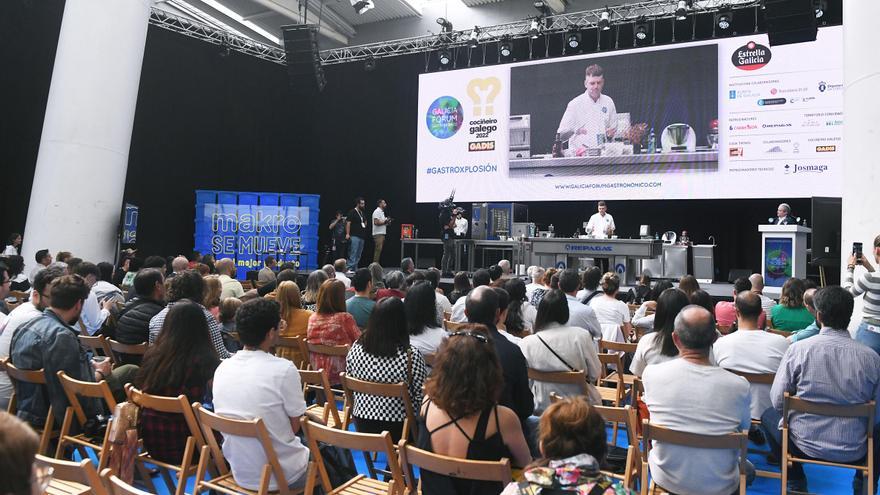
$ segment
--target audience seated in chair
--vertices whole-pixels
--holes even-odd
[[[454,306],[457,302],[468,294],[472,288],[470,279],[468,277],[467,273],[463,272],[457,272],[453,278],[453,289],[449,296],[449,300],[453,306],[449,311],[451,313]]]
[[[680,289],[668,288],[662,291],[656,301],[656,311],[653,317],[653,332],[644,335],[639,341],[630,366],[630,370],[634,375],[641,376],[648,366],[666,362],[678,358],[679,352],[673,340],[674,323],[681,310],[689,304],[687,296]]]
[[[718,327],[732,327],[737,321],[736,309],[735,304],[737,295],[744,291],[751,291],[751,283],[747,277],[739,277],[734,282],[734,290],[733,295],[734,301],[730,302],[726,301],[720,301],[715,304],[714,313]],[[762,309],[755,328],[760,329],[766,328],[766,314]]]
[[[792,344],[779,366],[771,391],[772,406],[762,415],[762,427],[777,458],[781,455],[781,418],[785,393],[811,402],[842,405],[860,404],[880,400],[880,356],[870,348],[853,340],[847,330],[853,311],[853,296],[846,290],[836,285],[818,290],[814,298],[817,320],[821,328],[819,334],[806,340]],[[794,455],[837,462],[849,462],[861,460],[867,455],[866,428],[863,419],[827,417],[795,412],[789,419],[790,442],[789,449]],[[807,480],[801,464],[795,462],[789,471],[789,490],[807,491]],[[880,429],[874,427],[874,480],[876,484],[880,459],[877,452]],[[862,477],[857,471],[854,480],[854,494],[861,494]]]
[[[89,289],[89,293],[86,299],[83,303],[83,308],[80,317],[89,335],[93,335],[99,332],[105,321],[110,317],[111,309],[115,311],[116,307],[116,301],[111,298],[99,300],[94,287],[98,280],[100,273],[96,265],[90,262],[81,262],[76,267],[75,273],[82,277]]]
[[[804,305],[803,296],[806,289],[802,280],[794,278],[790,278],[783,285],[779,304],[773,307],[770,314],[772,328],[791,332],[803,329],[815,321],[814,317]]]
[[[541,417],[540,424],[539,447],[542,457],[523,470],[523,481],[509,484],[502,495],[517,495],[524,488],[551,490],[564,490],[572,492],[622,495],[635,493],[618,482],[601,473],[600,468],[607,452],[605,420],[587,401],[585,397],[564,398],[549,406]]]
[[[585,371],[588,382],[595,383],[601,375],[601,365],[598,358],[596,347],[590,334],[582,328],[565,325],[569,318],[569,308],[566,295],[557,290],[547,292],[538,307],[535,333],[524,338],[520,344],[529,368],[541,371]],[[561,396],[579,395],[582,390],[581,386],[542,382],[535,380],[531,385],[534,398],[535,413],[539,415],[550,405],[550,395],[553,391]],[[601,399],[595,389],[591,387],[590,403],[601,405]]]
[[[419,351],[409,343],[406,316],[403,302],[395,298],[386,298],[376,304],[365,331],[352,346],[346,358],[346,375],[363,381],[383,383],[406,383],[409,391],[410,404],[421,404],[423,386],[427,373],[425,363]],[[373,433],[390,432],[395,443],[401,439],[406,413],[403,402],[398,398],[374,396],[354,392],[354,405],[351,413],[358,432]],[[421,285],[430,289],[428,284]]]
[[[243,304],[236,316],[236,326],[244,348],[218,366],[214,376],[214,406],[216,414],[237,419],[249,419],[262,418],[271,438],[273,447],[284,470],[286,480],[280,481],[290,486],[304,486],[309,456],[309,452],[296,435],[300,427],[299,417],[305,413],[306,406],[297,369],[289,360],[275,357],[269,352],[283,326],[277,302],[258,297]],[[230,466],[235,482],[248,489],[257,489],[266,459],[264,450],[256,440],[224,434],[223,453]],[[276,490],[278,481],[273,478],[269,490]]]
[[[527,270],[527,275],[529,279],[528,283],[526,285],[526,300],[530,303],[535,290],[544,287],[542,281],[545,271],[543,267],[535,266],[530,266]]]
[[[18,329],[13,336],[10,355],[12,363],[20,369],[27,370],[45,369],[47,381],[46,388],[23,383],[17,387],[18,417],[36,425],[44,425],[50,403],[56,413],[56,419],[60,425],[62,414],[70,404],[57,376],[58,371],[64,371],[70,378],[87,382],[106,380],[111,390],[118,399],[124,397],[124,386],[137,373],[137,366],[125,365],[112,370],[109,359],[97,364],[91,361],[91,357],[81,345],[76,332],[70,325],[78,320],[84,302],[89,294],[89,289],[82,277],[75,275],[66,275],[53,281],[50,287],[50,306],[40,315]],[[82,400],[86,417],[92,418],[102,411],[98,400]]]
[[[507,309],[506,317],[503,322],[507,333],[515,337],[522,338],[533,333],[537,312],[536,307],[529,304],[526,294],[526,284],[520,278],[512,278],[505,280],[504,289],[509,294],[509,301]]]
[[[612,271],[603,275],[601,279],[601,286],[602,294],[594,296],[589,302],[589,306],[593,309],[600,324],[609,324],[623,327],[622,330],[624,336],[627,337],[632,333],[632,327],[630,313],[629,309],[626,303],[617,299],[620,286],[620,277]]]
[[[312,344],[335,345],[351,345],[360,337],[361,333],[352,315],[346,312],[344,297],[345,288],[342,282],[338,280],[332,279],[324,282],[318,292],[317,305],[317,312],[309,318],[307,333],[308,342]],[[327,371],[330,378],[331,384],[339,384],[339,373],[345,371],[345,361],[343,356],[332,356],[311,352],[309,358],[312,369],[323,369]]]
[[[464,295],[460,295],[456,300],[452,307],[450,320],[457,323],[465,322],[469,321],[465,313],[465,307],[467,299]],[[488,286],[491,281],[488,270],[484,269],[478,269],[473,274],[472,283],[474,288],[467,292],[468,295],[475,289],[481,286]]]
[[[129,301],[123,308],[118,317],[113,339],[125,344],[138,344],[149,341],[149,326],[151,319],[159,313],[165,306],[165,282],[163,274],[158,268],[141,269],[134,277],[134,289],[138,295]]]
[[[666,280],[660,280],[656,282],[644,301],[635,312],[632,317],[631,322],[636,329],[637,334],[649,333],[655,330],[655,315],[657,308],[657,302],[660,296],[666,289],[673,288],[672,282]]]
[[[643,399],[650,411],[651,423],[678,431],[707,435],[722,435],[748,430],[750,425],[749,402],[749,385],[746,379],[711,364],[709,358],[711,348],[717,337],[714,319],[709,311],[696,305],[685,306],[675,319],[672,337],[680,358],[647,367],[643,373],[644,392]],[[701,449],[676,445],[665,445],[658,441],[650,452],[649,460],[650,472],[656,484],[674,493],[686,495],[731,495],[739,485],[739,452],[735,450]]]
[[[498,296],[493,288],[485,286],[476,287],[468,296],[465,311],[469,322],[484,325],[488,330],[488,335],[497,355],[503,374],[503,386],[498,403],[511,409],[516,414],[523,426],[523,431],[528,431],[527,420],[534,410],[534,399],[529,384],[527,369],[527,363],[520,348],[515,344],[506,339],[498,330],[496,326],[499,320],[500,310],[498,304]],[[442,347],[438,354],[443,352]]]
[[[561,271],[559,277],[559,289],[565,293],[569,309],[569,319],[565,325],[579,327],[586,330],[596,339],[602,338],[602,328],[595,311],[591,306],[583,304],[576,297],[580,282],[577,270],[571,268]]]
[[[406,284],[406,277],[402,271],[394,271],[389,274],[385,280],[385,288],[379,289],[376,293],[376,301],[380,300],[386,297],[396,297],[402,300],[405,296]]]
[[[278,334],[282,337],[298,337],[302,339],[306,339],[308,328],[308,321],[314,312],[301,308],[301,292],[296,283],[292,281],[286,280],[279,283],[274,300],[279,304],[281,317],[286,323],[286,328]],[[297,365],[308,361],[308,357],[298,348],[284,348],[275,354],[290,360]]]
[[[805,328],[792,332],[787,338],[792,343],[804,340],[819,334],[820,329],[821,329],[816,319],[816,312],[814,300],[816,293],[818,289],[814,288],[809,288],[804,293],[804,305],[814,318],[813,322]]]
[[[423,355],[435,353],[447,336],[446,332],[441,326],[436,311],[436,303],[435,292],[429,283],[423,283],[417,285],[408,291],[404,304],[409,334],[409,343]]]
[[[213,347],[208,327],[200,307],[190,302],[180,302],[171,309],[164,321],[162,330],[156,343],[148,349],[134,383],[139,389],[147,394],[174,397],[185,395],[190,403],[205,402],[206,397],[210,397],[210,385],[220,360]],[[182,415],[159,412],[144,408],[140,413],[139,435],[151,457],[167,463],[180,463],[190,429]]]
[[[0,411],[0,493],[14,495],[43,494],[51,477],[45,468],[39,468],[34,461],[39,449],[39,437],[25,422],[4,411]]]
[[[442,344],[431,377],[427,380],[426,391],[429,398],[422,406],[419,422],[419,438],[415,446],[423,450],[462,459],[497,461],[508,457],[515,466],[524,466],[532,460],[516,412],[500,404],[503,377],[502,366],[492,340],[506,340],[499,336],[490,337],[484,325],[467,325],[461,330],[454,333]],[[424,495],[456,493],[499,493],[503,488],[500,483],[482,482],[451,478],[422,469],[421,474]],[[477,288],[478,297],[490,297],[495,294],[488,288]]]
[[[215,267],[216,272],[222,285],[221,299],[228,297],[234,297],[241,298],[244,294],[244,290],[241,283],[235,279],[236,271],[235,261],[230,258],[224,258],[217,261]]]
[[[30,301],[20,305],[10,312],[6,320],[5,330],[0,333],[0,359],[9,357],[12,338],[18,329],[34,319],[40,316],[49,305],[50,299],[50,284],[56,279],[63,275],[63,271],[60,267],[42,268],[37,272],[34,278]],[[11,395],[13,391],[11,382],[5,372],[0,371],[0,410],[6,410]]]
[[[308,275],[306,283],[306,287],[302,295],[302,299],[301,301],[303,308],[313,312],[317,311],[317,306],[318,294],[323,283],[330,278],[328,276],[323,270],[314,270]]]
[[[203,300],[205,283],[202,277],[192,269],[179,274],[171,279],[168,294],[169,303],[149,321],[149,341],[151,345],[156,341],[163,326],[164,320],[168,312],[175,304],[187,300],[200,306],[210,330],[212,342],[220,358],[226,360],[230,355],[224,344],[221,326],[217,320],[202,304]]]
[[[376,303],[370,296],[372,289],[372,278],[368,268],[359,268],[352,277],[351,282],[355,292],[354,296],[346,300],[346,309],[352,316],[360,329],[365,328]]]
[[[755,273],[749,276],[749,280],[752,285],[751,291],[759,295],[762,301],[762,309],[769,318],[772,308],[776,305],[776,301],[768,297],[763,294],[764,284],[764,280],[762,275],[758,273]]]

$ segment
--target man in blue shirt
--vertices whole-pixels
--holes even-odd
[[[355,296],[350,298],[346,302],[346,306],[347,312],[351,314],[359,327],[362,331],[366,326],[370,316],[376,303],[370,297],[370,293],[372,289],[372,279],[371,274],[368,268],[361,268],[356,271],[352,281],[352,285],[355,290]]]

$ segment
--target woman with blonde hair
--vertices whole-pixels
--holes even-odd
[[[544,493],[548,494],[569,493],[604,495],[623,495],[635,493],[618,482],[601,473],[600,468],[607,452],[605,421],[596,409],[590,405],[582,395],[563,399],[549,406],[540,419],[539,447],[542,457],[523,471],[523,481],[509,484],[502,495],[513,495],[519,493]]]
[[[307,279],[305,291],[302,293],[301,304],[302,308],[312,311],[316,311],[317,305],[318,293],[322,284],[330,277],[322,270],[314,270],[309,275]]]
[[[309,317],[307,329],[307,339],[309,343],[328,345],[351,345],[360,337],[361,333],[352,315],[346,311],[345,296],[345,287],[342,281],[334,279],[324,281],[318,292],[317,303],[317,312]],[[313,369],[325,369],[328,373],[332,384],[340,384],[339,373],[346,370],[345,356],[331,356],[323,354],[310,353],[309,359]]]
[[[220,298],[222,291],[222,285],[218,275],[209,275],[203,277],[205,282],[204,287],[203,305],[219,322],[220,304]]]
[[[297,337],[306,339],[309,319],[314,312],[302,308],[300,290],[297,284],[292,281],[283,281],[278,285],[275,300],[279,303],[281,318],[286,321],[287,325],[285,329],[278,334],[283,337]],[[281,349],[278,355],[292,361],[298,366],[309,359],[300,350],[285,347]]]

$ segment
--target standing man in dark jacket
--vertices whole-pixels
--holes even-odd
[[[149,341],[149,321],[165,307],[165,293],[164,276],[160,269],[151,268],[140,270],[135,277],[133,286],[138,296],[127,303],[120,313],[116,327],[115,340],[127,344],[138,344]],[[140,356],[125,356],[122,361],[133,364],[139,364]]]
[[[112,370],[109,360],[99,363],[91,363],[89,354],[80,344],[77,331],[70,325],[79,319],[83,304],[90,291],[83,278],[77,275],[66,275],[53,282],[50,289],[50,307],[41,315],[18,329],[13,336],[10,355],[12,363],[20,369],[29,370],[44,369],[47,382],[45,387],[20,382],[15,389],[18,403],[18,417],[32,424],[40,426],[45,424],[49,406],[53,407],[57,425],[60,425],[69,402],[57,375],[58,371],[64,371],[66,375],[76,380],[91,382],[106,380],[117,399],[124,397],[123,385],[132,381],[138,368],[134,366],[121,366]],[[99,401],[91,399],[80,400],[88,418],[92,418],[101,411]]]

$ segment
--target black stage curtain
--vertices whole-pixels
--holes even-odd
[[[416,223],[422,237],[436,237],[436,204],[415,204],[416,107],[418,74],[426,69],[424,54],[380,59],[375,72],[365,72],[362,63],[326,67],[328,85],[318,98],[297,97],[291,92],[286,68],[237,53],[221,58],[219,47],[150,26],[135,119],[125,191],[126,201],[140,206],[138,241],[141,255],[186,253],[193,247],[194,189],[310,193],[321,194],[321,245],[327,241],[327,227],[335,209],[350,209],[355,196],[364,195],[370,212],[379,196],[387,200],[396,223]],[[6,0],[0,8],[0,123],[0,157],[4,190],[0,197],[0,236],[23,230],[63,9],[62,0]],[[770,189],[765,200],[614,201],[609,204],[621,237],[636,236],[639,224],[649,224],[660,230],[688,231],[693,242],[704,242],[713,234],[719,246],[716,252],[717,278],[726,280],[729,268],[759,268],[760,248],[756,225],[774,214],[778,200]],[[531,221],[554,224],[557,233],[571,233],[595,211],[594,201],[586,202],[541,202],[529,204]],[[391,227],[383,256],[384,265],[395,266],[399,257],[398,229]],[[796,215],[809,214],[809,199],[789,200]],[[367,243],[362,260],[372,259],[372,242]]]

